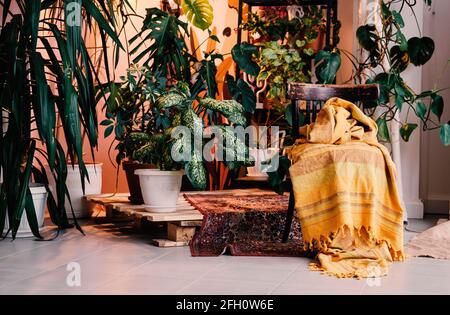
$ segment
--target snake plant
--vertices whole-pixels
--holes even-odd
[[[109,37],[121,48],[115,28],[112,0],[9,0],[0,2],[3,14],[0,18],[0,96],[2,111],[2,116],[6,116],[0,137],[0,166],[2,170],[3,180],[0,191],[0,231],[2,235],[6,216],[8,215],[12,237],[15,238],[24,210],[34,235],[40,237],[29,184],[32,179],[45,184],[48,192],[48,209],[53,223],[61,229],[73,226],[68,222],[64,204],[65,197],[70,197],[65,183],[68,165],[76,163],[79,165],[82,184],[88,178],[83,156],[83,135],[86,135],[93,156],[93,148],[97,146],[97,123],[95,93],[95,86],[99,81],[95,63],[91,58],[83,34],[89,33],[89,30],[96,29],[103,43],[98,49],[106,55],[106,42]],[[47,174],[44,170],[46,163],[55,177],[57,190],[53,192],[56,198],[50,193]],[[57,138],[57,128],[61,127],[61,136]],[[81,229],[75,220],[76,227]]]

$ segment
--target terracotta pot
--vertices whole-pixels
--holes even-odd
[[[153,169],[156,167],[151,164],[143,164],[130,161],[121,163],[123,164],[123,168],[125,172],[130,194],[129,201],[135,204],[143,204],[144,202],[142,195],[139,179],[139,175],[135,175],[135,171],[141,169]]]

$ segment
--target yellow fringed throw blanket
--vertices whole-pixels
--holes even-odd
[[[311,269],[323,271],[327,274],[339,277],[376,277],[386,275],[389,263],[396,260],[403,260],[403,212],[397,191],[395,166],[386,148],[377,141],[377,124],[368,117],[354,104],[338,98],[331,98],[319,113],[315,123],[303,127],[300,132],[303,137],[299,140],[289,153],[292,164],[290,172],[295,198],[296,215],[300,222],[306,246],[319,251],[318,259],[319,263],[311,265]]]

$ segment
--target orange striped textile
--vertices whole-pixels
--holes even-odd
[[[403,259],[403,211],[399,198],[396,182],[396,173],[395,166],[387,149],[377,141],[377,124],[367,116],[354,104],[338,98],[331,98],[319,113],[315,123],[306,126],[301,129],[302,138],[293,146],[289,153],[292,163],[290,174],[294,190],[296,213],[301,225],[305,246],[319,250],[319,263],[312,266],[313,270],[320,270],[339,277],[372,277],[371,269],[382,275],[386,274],[389,262]]]

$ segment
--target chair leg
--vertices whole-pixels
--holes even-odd
[[[282,239],[282,242],[285,243],[288,241],[291,230],[291,227],[293,219],[295,207],[295,200],[293,192],[291,190],[289,198],[289,204],[287,213],[286,218],[285,226]]]

